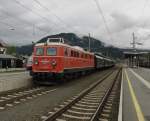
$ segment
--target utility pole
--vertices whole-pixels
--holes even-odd
[[[133,37],[132,41],[131,46],[132,44],[133,51],[137,52],[136,51],[136,45],[142,45],[142,43],[138,42],[136,42],[136,38],[134,32],[132,34],[132,39]],[[133,54],[135,55],[131,58],[132,60],[132,66],[134,66],[138,67],[139,65],[139,54]]]
[[[135,35],[133,31],[132,36],[132,43],[131,44],[134,51],[136,51],[136,46]]]
[[[132,45],[133,50],[136,51],[136,45],[143,45],[143,43],[137,42],[136,43],[136,38],[134,32],[132,34],[132,39],[133,37],[132,41],[131,45]]]
[[[91,41],[90,32],[89,34],[89,49],[88,47],[90,53],[91,50]]]

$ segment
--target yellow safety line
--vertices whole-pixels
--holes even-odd
[[[129,79],[128,75],[125,69],[125,73],[128,84],[131,95],[132,99],[136,112],[137,116],[139,121],[145,121],[144,117],[139,104],[135,95],[131,82]]]

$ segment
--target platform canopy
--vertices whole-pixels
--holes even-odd
[[[0,54],[0,59],[15,59],[17,58],[11,55],[5,54],[4,54]]]
[[[139,66],[140,58],[144,56],[142,55],[148,55],[149,53],[150,52],[136,50],[132,50],[128,51],[125,51],[123,52],[125,61],[126,61],[126,64],[130,67],[138,67]]]
[[[148,54],[150,52],[143,52],[131,51],[127,51],[123,52],[124,54],[125,55],[137,55]]]

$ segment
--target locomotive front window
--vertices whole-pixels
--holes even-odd
[[[56,55],[56,48],[47,48],[47,55],[53,56]]]
[[[36,55],[39,56],[44,55],[44,48],[36,48]]]

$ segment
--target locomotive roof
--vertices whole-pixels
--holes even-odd
[[[94,54],[94,53],[87,51],[86,51],[82,48],[81,50],[81,47],[77,46],[72,46],[64,43],[56,42],[53,42],[49,43],[45,44],[47,43],[38,43],[34,46],[36,47],[43,46],[63,46],[67,47],[80,51],[90,54]]]

